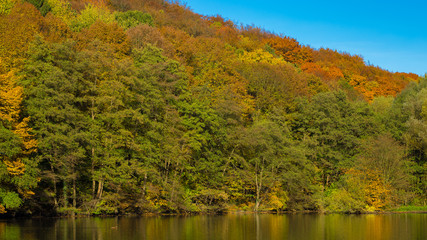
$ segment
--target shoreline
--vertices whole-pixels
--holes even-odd
[[[427,210],[411,211],[395,211],[387,210],[389,211],[367,212],[354,213],[334,212],[308,211],[284,211],[280,212],[266,211],[261,211],[257,212],[251,211],[241,211],[219,212],[208,212],[186,213],[126,213],[122,214],[102,215],[78,214],[72,215],[42,216],[41,215],[27,216],[23,215],[19,216],[4,216],[6,217],[0,216],[0,220],[23,219],[31,219],[54,218],[94,218],[98,217],[101,218],[124,217],[179,217],[206,216],[211,215],[215,216],[230,215],[251,215],[255,214],[270,215],[304,215],[308,214],[315,215],[329,215],[333,214],[344,215],[380,215],[403,214],[427,214]]]

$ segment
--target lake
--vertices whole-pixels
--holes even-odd
[[[315,214],[238,214],[218,215],[175,216],[131,217],[122,217],[100,218],[96,217],[78,218],[44,218],[0,220],[0,240],[30,240],[49,239],[104,240],[135,239],[168,240],[182,239],[189,240],[228,239],[232,240],[243,239],[255,240],[276,239],[300,240],[311,239],[327,240],[331,239],[354,240],[368,239],[379,240],[388,240],[392,239],[401,240],[409,239],[420,240],[427,240],[427,214],[382,214],[378,215],[370,214],[363,215]]]

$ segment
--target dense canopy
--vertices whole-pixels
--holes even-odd
[[[259,211],[292,211],[305,210],[350,212],[379,211],[403,205],[425,205],[427,196],[427,79],[411,73],[392,73],[365,63],[361,57],[329,49],[314,49],[300,44],[293,38],[274,34],[252,26],[238,26],[220,16],[200,16],[179,3],[160,0],[7,0],[0,3],[0,214],[103,214],[216,212],[242,210]]]

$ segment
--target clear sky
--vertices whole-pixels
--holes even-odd
[[[271,1],[253,0],[182,0],[190,9],[197,13],[205,15],[219,15],[238,24],[253,25],[275,33],[295,38],[302,44],[317,48],[323,47],[360,55],[369,63],[394,72],[411,72],[424,76],[427,72],[427,1],[423,0],[414,1],[410,0],[390,1],[362,0],[355,1],[351,0],[306,0],[302,1],[294,0],[275,0]]]

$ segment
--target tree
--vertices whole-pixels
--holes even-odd
[[[284,127],[268,119],[261,119],[256,120],[241,136],[237,150],[236,150],[241,162],[240,165],[242,169],[247,172],[248,178],[252,181],[253,191],[253,197],[255,201],[254,210],[258,211],[263,201],[266,208],[273,207],[274,210],[284,209],[288,206],[293,209],[306,207],[310,206],[310,200],[301,199],[301,194],[311,195],[314,189],[312,188],[313,180],[313,169],[306,160],[301,148],[296,145],[290,138],[288,130]],[[287,200],[291,201],[289,206]]]
[[[0,3],[0,15],[4,15],[9,14],[11,10],[14,6],[16,2],[15,0],[5,0]]]
[[[101,21],[97,21],[88,28],[83,30],[77,34],[75,38],[77,42],[77,49],[80,50],[90,47],[97,41],[101,42],[107,46],[112,49],[117,58],[122,58],[130,55],[131,49],[130,41],[128,37],[122,28],[115,23],[105,23]]]
[[[29,189],[35,185],[24,181],[26,180],[35,180],[33,179],[25,179],[26,176],[25,171],[25,165],[19,157],[23,153],[20,147],[21,143],[20,139],[12,132],[0,124],[0,160],[0,181],[1,185],[0,190],[0,214],[7,213],[6,209],[15,210],[22,204],[22,200],[20,194],[25,197],[32,193]]]
[[[426,197],[425,192],[426,192],[427,154],[426,134],[425,133],[427,128],[426,121],[426,96],[427,82],[425,79],[421,79],[419,83],[412,83],[396,97],[391,108],[391,117],[393,121],[388,122],[387,127],[391,129],[394,137],[405,143],[408,153],[408,157],[413,159],[416,164],[413,168],[414,174],[416,177],[414,190],[421,199],[416,200],[420,202],[420,203],[425,202]]]
[[[367,136],[371,136],[376,134],[378,130],[377,123],[374,118],[374,114],[367,104],[363,102],[350,102],[343,91],[335,92],[321,93],[313,97],[310,102],[304,101],[300,103],[296,120],[293,124],[295,136],[299,139],[310,139],[313,150],[313,155],[308,155],[309,158],[313,160],[318,168],[322,171],[323,184],[326,188],[333,182],[337,180],[342,173],[340,169],[350,167],[354,159],[358,152],[359,140]]]
[[[98,21],[109,24],[113,23],[116,20],[114,14],[112,14],[108,8],[104,7],[98,7],[91,4],[88,4],[81,12],[77,17],[67,19],[69,22],[71,19],[70,28],[77,32],[79,32],[84,29],[89,27],[93,24]]]
[[[133,48],[142,48],[150,44],[164,50],[163,53],[165,56],[172,57],[172,47],[170,43],[164,38],[159,29],[154,27],[150,27],[149,25],[142,24],[135,27],[128,29],[126,32],[129,37],[132,44]]]
[[[368,139],[362,146],[362,150],[357,165],[362,168],[378,174],[379,179],[383,181],[383,185],[388,187],[389,194],[394,198],[393,203],[407,203],[410,199],[408,193],[410,181],[410,168],[409,170],[410,163],[405,159],[404,152],[404,148],[397,143],[389,134],[385,134],[372,139]]]
[[[65,23],[70,26],[71,26],[77,14],[76,13],[72,8],[70,2],[62,0],[45,0],[42,4],[50,7],[50,11],[54,16],[59,18]]]
[[[35,167],[35,163],[29,160],[28,156],[36,150],[36,141],[30,133],[31,129],[28,125],[29,118],[22,118],[22,109],[23,91],[22,87],[17,85],[18,79],[14,70],[7,71],[0,59],[0,127],[1,131],[0,160],[0,168],[2,169],[0,173],[0,180],[1,184],[0,191],[0,212],[5,213],[7,209],[16,209],[23,203],[22,198],[27,198],[34,193],[30,190],[35,187],[37,183],[35,176],[36,172]]]
[[[284,114],[295,111],[295,105],[294,98],[307,95],[308,80],[306,74],[300,74],[296,68],[290,64],[281,62],[283,63],[276,65],[261,63],[242,63],[236,66],[236,70],[246,79],[248,80],[247,91],[254,98],[255,108],[266,113],[273,111],[276,109]]]
[[[26,1],[34,5],[40,12],[43,16],[46,16],[47,13],[51,11],[51,7],[47,1],[48,0],[28,0]]]
[[[154,21],[151,15],[147,13],[145,13],[138,11],[128,11],[124,12],[116,12],[115,14],[115,18],[118,23],[123,29],[127,30],[127,29],[135,27],[141,24],[145,24],[149,26],[154,26]]]
[[[295,39],[288,37],[283,37],[275,36],[272,38],[270,38],[264,41],[269,45],[275,50],[277,54],[283,57],[285,61],[300,65],[305,62],[309,62],[313,61],[312,52],[308,47],[301,47],[299,43]]]
[[[34,39],[34,37],[40,30],[42,18],[39,11],[32,5],[28,3],[17,3],[11,11],[9,15],[0,15],[0,37],[3,41],[0,41],[0,57],[2,60],[3,67],[7,70],[16,69],[21,67],[26,56],[26,52],[28,48],[28,44]]]
[[[390,189],[390,185],[386,184],[378,171],[365,168],[351,168],[345,172],[345,173],[340,180],[335,184],[336,188],[331,188],[326,192],[325,203],[327,211],[337,212],[358,213],[368,211],[370,212],[375,211],[379,211],[389,206],[391,202]]]
[[[82,89],[80,74],[76,68],[81,67],[72,63],[76,56],[72,49],[72,44],[69,42],[65,44],[55,44],[50,46],[37,39],[31,50],[31,56],[25,68],[25,76],[21,83],[25,88],[26,97],[25,101],[34,131],[39,143],[39,158],[43,166],[50,171],[54,192],[54,203],[56,208],[59,204],[58,197],[57,185],[61,183],[63,188],[61,202],[61,206],[67,209],[69,202],[69,184],[71,188],[73,209],[77,207],[77,187],[78,169],[84,157],[84,147],[85,141],[84,130],[87,124],[78,104]]]

